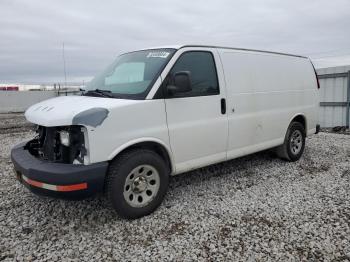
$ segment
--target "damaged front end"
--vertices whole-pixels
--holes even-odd
[[[48,127],[41,126],[37,126],[36,130],[37,136],[26,144],[25,149],[29,151],[31,155],[32,155],[39,159],[51,162],[59,163],[72,164],[84,164],[86,161],[87,151],[86,147],[85,138],[86,131],[85,127],[77,125],[70,126]]]

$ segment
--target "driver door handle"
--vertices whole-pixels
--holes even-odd
[[[223,97],[221,100],[221,113],[224,114],[226,113],[226,101]]]

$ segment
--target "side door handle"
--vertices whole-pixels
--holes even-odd
[[[221,113],[224,114],[226,113],[226,99],[222,98],[221,101]]]

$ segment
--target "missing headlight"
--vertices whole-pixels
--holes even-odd
[[[51,127],[47,127],[39,126],[37,130],[37,134],[36,138],[30,141],[26,146],[30,153],[35,156],[41,159],[50,161],[55,162],[74,164],[84,163],[84,158],[87,153],[85,146],[84,130],[86,130],[81,126],[73,125],[75,126]]]

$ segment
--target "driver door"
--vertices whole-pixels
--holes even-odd
[[[208,50],[192,50],[188,51],[184,50],[181,54],[177,54],[177,59],[168,73],[168,77],[182,71],[190,72],[191,86],[192,90],[186,92],[167,94],[165,100],[170,143],[176,165],[176,173],[184,172],[195,168],[226,160],[226,154],[228,134],[228,119],[226,113],[226,98],[225,87],[223,81],[219,81],[216,65],[220,63],[217,55],[216,50],[206,49]]]

